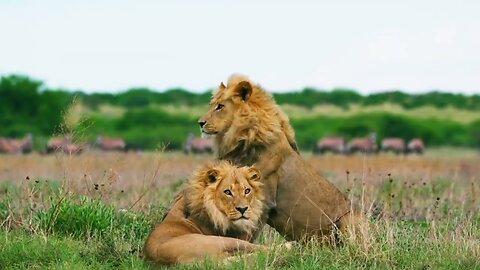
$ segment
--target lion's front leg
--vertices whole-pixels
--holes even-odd
[[[163,264],[186,263],[208,257],[215,259],[232,255],[242,252],[251,252],[265,249],[263,246],[250,243],[246,241],[238,239],[226,237],[206,235],[196,234],[188,234],[173,238],[160,245],[157,249],[156,252],[157,263]]]

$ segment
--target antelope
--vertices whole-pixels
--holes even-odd
[[[71,135],[67,135],[63,137],[54,137],[50,139],[47,143],[46,150],[47,153],[60,152],[62,152],[68,154],[78,154],[83,151],[84,147],[83,145],[78,143],[74,143]]]
[[[377,150],[376,138],[376,134],[374,133],[370,133],[367,137],[357,138],[352,138],[347,145],[347,149],[348,153],[362,152],[367,153],[375,153]]]
[[[126,147],[125,141],[121,138],[117,138],[102,136],[98,135],[96,139],[95,144],[99,149],[106,151],[123,151],[127,148]]]
[[[316,153],[320,153],[320,154],[328,152],[337,153],[344,153],[346,149],[345,142],[345,141],[342,137],[334,136],[329,136],[321,139],[320,139],[314,147],[313,152]]]
[[[9,138],[0,137],[0,153],[28,153],[32,151],[33,145],[33,139],[32,134],[27,134],[23,139],[19,139]]]
[[[425,146],[421,138],[414,138],[410,140],[407,147],[409,153],[413,153],[422,154],[425,150]]]
[[[184,146],[184,152],[185,154],[198,153],[213,153],[213,143],[210,139],[198,137],[194,137],[193,133],[189,133],[187,140]]]
[[[390,152],[389,151],[397,154],[404,153],[406,149],[404,140],[401,138],[391,137],[393,138],[384,138],[381,143],[381,149],[386,152]]]

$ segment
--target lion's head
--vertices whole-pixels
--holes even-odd
[[[207,220],[214,225],[215,229],[222,231],[224,233],[228,230],[232,230],[250,233],[257,228],[262,214],[264,197],[263,195],[260,171],[253,167],[237,167],[226,161],[222,161],[216,164],[207,165],[197,170],[193,175],[189,182],[184,194],[187,202],[187,208],[191,215],[195,216],[203,220]]]
[[[260,86],[252,84],[249,79],[244,76],[235,74],[230,77],[226,87],[222,82],[214,93],[210,102],[209,110],[198,120],[203,134],[212,135],[217,149],[217,154],[221,157],[239,147],[243,148],[243,150],[252,145],[260,145],[264,146],[269,145],[281,139],[280,137],[286,138],[289,144],[296,150],[296,145],[294,137],[294,131],[290,125],[287,117],[278,107],[270,94],[263,90]]]

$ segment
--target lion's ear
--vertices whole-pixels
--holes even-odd
[[[218,170],[214,169],[211,169],[207,171],[206,176],[207,174],[207,179],[206,179],[208,183],[213,183],[217,181],[218,175]]]
[[[252,85],[247,81],[241,81],[235,88],[235,92],[243,99],[241,100],[247,101],[250,96],[251,96],[252,92]]]
[[[220,90],[224,90],[226,87],[222,81],[218,87]]]
[[[249,167],[248,171],[249,175],[249,179],[253,181],[259,181],[261,178],[261,172],[255,167]]]

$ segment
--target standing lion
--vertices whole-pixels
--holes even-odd
[[[237,165],[247,166],[254,165],[262,172],[266,202],[266,210],[268,214],[267,223],[274,228],[288,240],[301,240],[313,236],[323,239],[331,236],[339,230],[344,232],[349,224],[359,216],[351,211],[351,205],[348,199],[331,183],[316,173],[313,169],[298,153],[293,130],[286,115],[279,109],[272,96],[258,86],[251,83],[246,77],[239,75],[233,75],[229,80],[226,86],[222,83],[214,93],[210,103],[210,109],[200,118],[199,122],[202,132],[213,136],[217,158],[221,160],[228,160]]]

